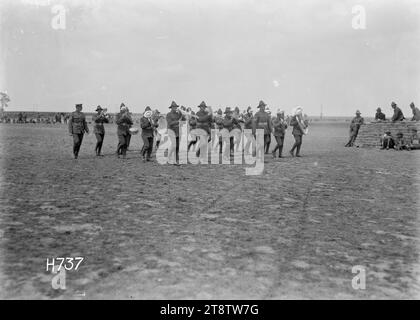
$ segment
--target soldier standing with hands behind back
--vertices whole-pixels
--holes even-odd
[[[69,132],[70,135],[73,136],[73,150],[74,158],[77,159],[83,139],[84,133],[89,133],[89,131],[84,113],[81,112],[82,108],[82,104],[76,104],[76,110],[70,116],[68,124]]]

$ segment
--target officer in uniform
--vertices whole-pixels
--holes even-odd
[[[121,154],[125,160],[126,156],[127,146],[127,141],[129,133],[129,129],[133,123],[128,111],[127,107],[122,103],[120,107],[120,112],[116,116],[117,132],[118,138],[117,155],[118,159]]]
[[[268,148],[270,144],[271,140],[271,119],[270,115],[266,112],[265,111],[266,104],[261,100],[259,104],[257,108],[261,109],[255,114],[254,121],[254,134],[256,134],[256,129],[264,129],[264,149],[267,154],[268,152]]]
[[[108,123],[109,121],[105,114],[103,113],[103,109],[99,104],[96,109],[97,114],[93,115],[92,120],[94,124],[94,133],[96,137],[97,141],[95,149],[96,155],[96,156],[100,156],[101,154],[101,150],[103,143],[105,133],[105,129],[103,123]]]
[[[394,110],[394,113],[391,120],[393,122],[401,121],[404,120],[404,116],[401,110],[394,101],[393,103],[392,101],[391,106]]]
[[[177,111],[179,106],[173,100],[170,106],[171,111],[166,115],[167,127],[169,131],[169,129],[173,131],[175,135],[176,141],[175,154],[176,158],[176,162],[174,164],[170,158],[168,162],[168,163],[176,165],[179,165],[179,121],[182,120],[182,116],[181,112]]]
[[[277,114],[277,116],[273,121],[274,136],[276,140],[277,144],[272,153],[274,159],[276,156],[276,151],[279,150],[279,158],[283,157],[282,156],[282,152],[284,143],[285,132],[287,128],[287,124],[284,119],[284,111],[280,109],[278,109]]]
[[[83,112],[81,112],[82,108],[82,104],[76,104],[76,110],[71,115],[69,119],[68,125],[69,133],[73,138],[73,150],[74,158],[77,159],[83,139],[84,133],[89,133],[89,128],[88,128],[85,116]]]

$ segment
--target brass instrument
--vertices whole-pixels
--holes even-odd
[[[107,108],[103,108],[101,111],[100,116],[105,117],[107,119],[109,119],[110,116],[109,115],[107,112]]]
[[[183,108],[178,108],[177,112],[178,112],[182,115],[186,117],[187,121],[188,120],[191,118],[193,118],[198,119],[199,117],[195,115],[192,114],[190,110],[190,112],[186,112],[188,111],[181,109]]]
[[[301,114],[297,114],[296,117],[298,124],[304,135],[308,134],[308,127],[307,120],[304,120]]]

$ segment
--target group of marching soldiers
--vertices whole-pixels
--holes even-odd
[[[141,153],[143,161],[150,161],[155,139],[157,149],[161,139],[161,135],[158,130],[159,124],[162,120],[166,120],[166,128],[171,130],[175,137],[176,146],[174,148],[175,156],[173,161],[168,162],[178,166],[180,137],[179,126],[180,121],[186,121],[191,129],[201,129],[207,132],[209,141],[211,140],[211,129],[228,130],[226,131],[249,129],[254,137],[257,129],[262,129],[264,133],[264,152],[268,154],[271,142],[271,134],[275,137],[276,145],[272,152],[273,158],[282,157],[285,134],[288,126],[294,127],[292,133],[295,139],[295,143],[289,152],[291,156],[299,157],[302,143],[302,136],[306,134],[304,129],[309,123],[303,119],[303,109],[299,107],[295,108],[292,116],[285,118],[285,110],[278,109],[275,117],[271,118],[271,113],[266,108],[266,103],[260,101],[257,107],[259,111],[254,114],[250,106],[245,112],[240,113],[239,108],[232,109],[227,106],[224,112],[220,109],[213,114],[212,108],[203,101],[198,106],[199,111],[195,112],[189,108],[181,107],[174,100],[169,107],[170,111],[164,117],[158,110],[153,111],[147,106],[140,120],[141,135],[143,142]],[[127,107],[122,103],[120,107],[120,111],[115,118],[117,126],[118,143],[116,155],[125,159],[131,136],[139,131],[133,127],[133,119]],[[69,132],[73,137],[74,143],[73,148],[74,158],[77,160],[84,133],[89,133],[85,115],[81,112],[82,104],[76,104],[76,111],[71,114],[69,121]],[[94,126],[94,131],[97,141],[95,149],[96,155],[100,157],[105,134],[104,123],[108,123],[108,116],[99,105],[92,119]],[[233,135],[230,139],[230,146],[229,155],[233,157],[234,149],[234,140]],[[249,154],[250,146],[252,139],[248,138],[244,148],[245,154]],[[198,140],[197,138],[188,143],[188,151]],[[219,144],[221,154],[223,142],[220,136]],[[199,156],[199,149],[196,156]]]

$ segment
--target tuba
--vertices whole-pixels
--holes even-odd
[[[303,118],[301,114],[297,114],[296,117],[298,124],[304,135],[307,135],[308,133],[308,121]]]

